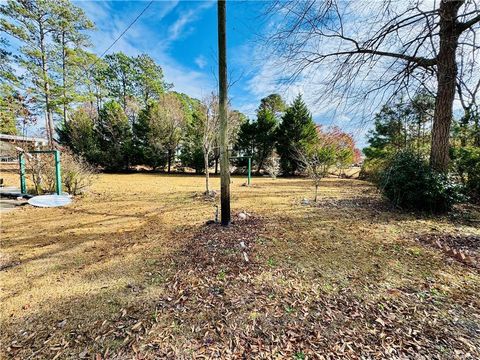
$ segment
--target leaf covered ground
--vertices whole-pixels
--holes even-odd
[[[2,216],[2,232],[0,284],[1,298],[1,353],[5,358],[74,359],[252,358],[331,359],[405,358],[474,359],[480,357],[480,276],[478,267],[462,258],[461,252],[477,260],[480,218],[477,208],[458,208],[454,213],[440,217],[401,213],[390,208],[371,185],[362,181],[330,178],[322,181],[319,204],[302,205],[302,198],[312,198],[312,187],[308,180],[254,178],[252,187],[243,187],[244,179],[233,178],[232,203],[235,213],[245,211],[250,214],[245,221],[238,219],[228,228],[205,224],[216,213],[213,203],[198,196],[204,186],[202,177],[132,174],[128,175],[100,175],[92,192],[65,208],[43,209],[24,207]],[[218,189],[218,179],[213,179],[214,185]]]

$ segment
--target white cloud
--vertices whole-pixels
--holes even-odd
[[[152,22],[158,24],[168,15],[177,9],[179,1],[154,2],[144,14],[116,43],[110,52],[117,52],[121,51],[128,55],[133,56],[143,53],[147,53],[163,68],[166,80],[174,84],[174,90],[199,98],[209,93],[214,85],[208,75],[200,71],[190,69],[182,65],[169,55],[169,47],[176,40],[188,34],[187,26],[198,20],[201,11],[213,5],[213,2],[202,3],[190,11],[185,12],[169,27],[162,29],[169,36],[159,36],[157,26],[152,26]],[[137,14],[144,8],[145,2],[140,7],[135,2],[130,13],[114,11],[107,2],[82,1],[77,3],[98,26],[98,31],[91,31],[91,37],[96,53],[100,54],[109,47],[131,22],[133,14]],[[155,46],[152,46],[152,39],[155,39]],[[106,17],[110,21],[105,21]]]
[[[197,66],[201,69],[204,69],[208,63],[206,58],[202,55],[201,55],[197,57],[196,57],[194,61]]]
[[[193,27],[186,27],[191,23],[197,20],[201,12],[206,9],[212,6],[215,3],[212,1],[208,1],[202,3],[195,8],[180,12],[182,13],[173,24],[169,28],[168,33],[169,31],[168,41],[171,42],[176,40],[187,35],[192,31],[193,31]]]

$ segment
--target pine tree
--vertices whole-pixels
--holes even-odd
[[[311,115],[306,105],[303,100],[301,95],[298,95],[290,107],[286,111],[283,117],[280,125],[278,131],[277,151],[281,159],[280,161],[283,174],[288,175],[294,175],[296,171],[300,168],[300,162],[298,158],[298,153],[304,151],[306,147],[316,142],[317,140],[316,127]]]
[[[100,158],[102,165],[109,169],[128,169],[131,158],[132,139],[131,128],[128,119],[120,104],[114,101],[111,101],[106,103],[100,112],[97,125],[98,137],[98,141],[101,154]]]
[[[58,59],[57,71],[61,80],[58,89],[52,89],[59,94],[57,103],[61,105],[63,122],[68,122],[67,113],[70,109],[70,105],[78,95],[76,88],[76,84],[79,80],[79,74],[80,68],[76,67],[76,63],[77,51],[81,56],[83,48],[89,46],[89,37],[83,31],[94,29],[94,24],[88,19],[84,11],[80,8],[68,2],[64,2],[58,7],[59,20],[53,36],[58,52],[60,55]]]
[[[255,160],[257,163],[257,172],[260,172],[263,168],[265,161],[271,154],[275,147],[276,139],[275,133],[277,130],[278,122],[274,112],[267,108],[260,108],[257,114],[257,120],[255,124],[255,141],[256,153]]]

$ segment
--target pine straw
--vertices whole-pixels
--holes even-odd
[[[316,287],[308,289],[292,280],[292,274],[285,270],[274,271],[271,282],[258,281],[259,272],[267,270],[256,259],[256,239],[265,235],[265,222],[260,219],[253,219],[225,229],[216,226],[205,229],[192,239],[187,248],[175,254],[176,264],[180,269],[170,283],[165,297],[158,302],[156,310],[158,325],[154,324],[140,346],[135,346],[135,352],[145,358],[214,358],[231,359],[254,358],[266,359],[277,358],[381,358],[430,357],[434,354],[446,358],[473,358],[480,355],[479,324],[464,319],[461,305],[446,305],[441,295],[427,291],[420,296],[415,292],[409,294],[409,289],[394,289],[378,301],[365,301],[345,289],[332,295]],[[241,261],[239,241],[246,243],[252,262]],[[443,317],[446,312],[458,318],[455,322]]]

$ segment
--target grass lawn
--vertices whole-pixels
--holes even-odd
[[[451,239],[478,244],[480,235],[478,209],[462,209],[442,218],[403,213],[388,208],[371,185],[362,181],[330,178],[323,181],[320,190],[320,202],[315,206],[301,204],[302,198],[312,198],[313,190],[308,180],[253,178],[253,187],[244,187],[245,178],[232,178],[232,205],[234,213],[245,209],[252,216],[225,229],[215,225],[205,225],[205,221],[214,217],[214,204],[201,197],[204,181],[202,177],[146,174],[113,175],[101,174],[90,193],[64,208],[46,209],[23,207],[1,216],[1,251],[0,291],[1,311],[0,353],[4,358],[34,359],[229,358],[279,358],[302,359],[331,358],[423,358],[463,359],[480,358],[480,274],[474,263],[463,262],[448,256],[429,239]],[[214,177],[213,187],[219,189],[219,181]]]

